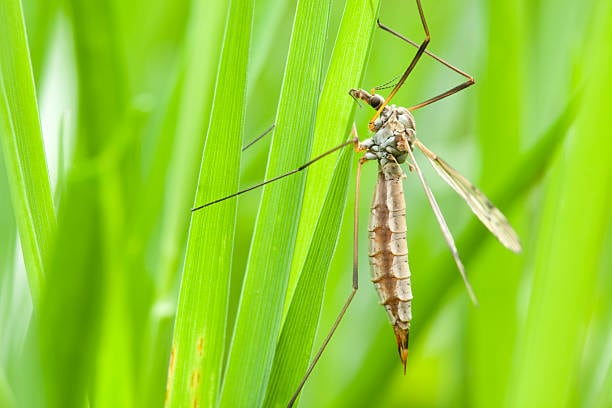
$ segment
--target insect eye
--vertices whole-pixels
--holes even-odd
[[[377,95],[373,95],[370,99],[369,103],[374,109],[378,109],[383,102],[383,98],[381,96]]]

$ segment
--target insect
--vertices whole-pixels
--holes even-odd
[[[415,120],[411,112],[445,98],[474,84],[474,78],[426,50],[430,40],[429,31],[420,0],[415,0],[425,34],[424,40],[418,45],[378,22],[380,28],[416,47],[417,51],[402,75],[386,99],[376,93],[377,87],[370,92],[362,89],[352,89],[348,92],[355,100],[364,102],[377,111],[368,124],[373,135],[360,142],[354,126],[352,139],[315,158],[296,169],[231,195],[194,208],[193,211],[238,195],[298,172],[333,152],[350,145],[363,154],[359,162],[357,173],[357,190],[359,186],[362,166],[369,161],[378,161],[378,179],[371,207],[371,214],[368,227],[369,239],[369,256],[373,282],[379,294],[380,302],[385,308],[391,323],[397,344],[398,353],[405,372],[408,353],[410,323],[412,319],[411,305],[412,295],[406,238],[406,215],[402,181],[405,176],[400,164],[407,163],[409,170],[415,172],[422,186],[471,298],[476,303],[476,298],[468,280],[452,236],[440,209],[422,174],[414,155],[415,147],[423,153],[439,175],[461,196],[479,219],[504,246],[515,252],[519,252],[521,247],[518,237],[503,214],[493,205],[485,195],[453,168],[424,145],[417,137]],[[423,54],[427,54],[442,64],[466,78],[464,82],[447,91],[407,108],[389,104],[410,74]],[[288,405],[292,406],[349,306],[357,290],[356,238],[354,242],[355,259],[352,290],[336,320],[301,381]],[[355,223],[355,238],[357,235],[357,217]]]

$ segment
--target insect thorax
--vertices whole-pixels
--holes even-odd
[[[383,167],[388,161],[393,160],[398,163],[403,163],[407,159],[408,153],[408,149],[412,149],[412,145],[416,132],[415,122],[413,116],[406,108],[391,105],[384,108],[380,115],[374,122],[374,128],[375,132],[373,136],[363,141],[361,145],[368,148],[364,156],[367,160],[378,160]]]

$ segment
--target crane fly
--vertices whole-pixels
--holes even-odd
[[[356,182],[356,196],[358,196],[362,165],[369,161],[378,161],[378,178],[373,197],[368,228],[369,238],[369,258],[373,282],[379,295],[380,302],[386,309],[396,340],[398,352],[405,374],[408,352],[409,332],[412,315],[411,307],[412,295],[406,238],[406,212],[402,181],[406,177],[400,165],[406,163],[410,171],[416,173],[472,301],[477,304],[476,297],[470,285],[451,233],[437,202],[423,175],[414,155],[415,147],[422,152],[438,174],[465,201],[476,216],[505,247],[516,253],[522,251],[519,238],[505,217],[484,194],[457,171],[423,144],[417,137],[415,120],[411,112],[452,95],[474,84],[472,77],[426,49],[430,41],[430,34],[420,0],[416,0],[418,10],[425,37],[419,45],[377,21],[380,28],[418,49],[406,69],[386,99],[375,92],[384,86],[369,91],[355,88],[348,92],[355,100],[364,102],[376,111],[369,123],[369,130],[374,134],[370,137],[360,142],[354,124],[352,131],[353,137],[348,141],[316,157],[298,168],[233,194],[196,207],[192,211],[223,201],[301,171],[320,159],[344,147],[351,146],[358,152],[364,152],[358,163]],[[424,53],[467,79],[463,83],[409,108],[389,104],[408,77]],[[347,310],[358,288],[357,267],[358,199],[355,203],[353,274],[352,290],[332,327],[314,357],[288,405],[292,406]]]

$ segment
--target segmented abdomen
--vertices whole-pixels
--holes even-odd
[[[408,252],[406,239],[405,204],[402,182],[403,173],[399,165],[393,162],[388,162],[383,166],[379,165],[378,179],[371,207],[371,212],[369,224],[369,255],[373,282],[379,294],[380,302],[386,309],[397,339],[400,356],[405,368],[408,348],[408,335],[411,318],[411,302],[412,298],[408,260]]]

